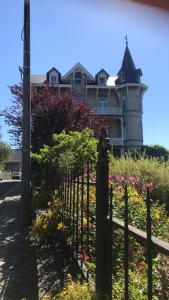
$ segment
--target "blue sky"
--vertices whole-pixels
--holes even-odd
[[[168,57],[169,49],[169,13],[142,5],[136,4],[129,0],[32,0],[31,7],[31,70],[32,74],[45,74],[50,68],[54,66],[64,75],[76,62],[80,62],[94,75],[102,68],[106,69],[109,74],[113,76],[116,75],[121,65],[125,47],[124,35],[128,34],[129,46],[130,50],[137,68],[141,68],[143,72],[142,82],[146,84],[149,88],[144,97],[143,107],[144,111],[143,117],[144,139],[144,144],[161,144],[169,148],[169,119],[168,115],[169,107],[169,61]],[[1,34],[0,53],[0,65],[1,69],[0,76],[0,110],[10,105],[10,96],[8,85],[20,82],[20,75],[18,69],[22,64],[22,46],[21,33],[23,25],[23,0],[7,1],[1,2],[0,21]],[[7,128],[1,119],[2,133],[2,139],[9,142],[9,136],[7,133]]]

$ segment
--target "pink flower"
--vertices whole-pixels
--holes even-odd
[[[77,177],[79,178],[79,182],[83,181],[82,180],[82,176]]]
[[[96,180],[96,172],[95,172],[91,174],[91,179],[94,183]]]
[[[150,182],[151,183],[147,183],[143,186],[142,190],[143,192],[148,191],[146,190],[152,191],[154,187],[154,183]]]
[[[80,248],[82,247],[79,247],[78,252],[78,259],[85,263],[89,258],[86,253],[83,249]]]
[[[94,231],[95,227],[95,225],[91,223],[89,223],[89,231]]]
[[[119,175],[115,175],[113,176],[109,176],[109,182],[112,183],[113,182],[121,185],[122,184],[124,183],[124,177]]]
[[[126,184],[131,184],[135,186],[138,186],[140,184],[141,180],[139,176],[134,176],[136,177],[131,176],[128,176],[127,180],[126,178]]]

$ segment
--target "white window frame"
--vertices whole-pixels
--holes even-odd
[[[108,106],[108,99],[106,98],[100,99],[102,98],[98,99],[97,103],[97,107],[100,108],[107,108]]]
[[[98,76],[98,85],[102,85],[102,86],[106,85],[106,77],[102,75],[103,76],[99,75],[101,76]],[[100,79],[104,79],[104,82],[100,82]]]
[[[126,78],[125,80],[125,74],[126,73],[122,72],[120,74],[120,80],[121,82],[125,82]]]
[[[51,74],[50,77],[50,83],[53,84],[57,84],[58,82],[58,74]],[[55,78],[55,80],[51,80],[54,79]]]
[[[75,72],[75,74],[74,74],[74,84],[75,84],[75,86],[82,86],[82,73],[78,71],[77,72]],[[77,79],[76,79],[76,75],[78,73],[81,77],[79,77],[79,80],[77,76]],[[77,80],[78,79],[78,80]]]

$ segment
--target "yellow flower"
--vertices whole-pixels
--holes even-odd
[[[87,224],[87,219],[85,218],[83,218],[83,225],[86,226]]]
[[[57,224],[57,230],[61,230],[63,227],[63,223],[61,222]]]
[[[154,218],[157,220],[161,219],[160,218],[160,213],[159,209],[156,209],[154,213]]]
[[[140,204],[138,203],[142,203],[142,197],[138,195],[137,194],[134,198],[134,202]]]

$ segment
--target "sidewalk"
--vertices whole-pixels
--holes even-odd
[[[66,274],[70,273],[74,276],[77,272],[75,266],[71,264],[68,256],[61,251],[59,244],[45,245],[35,251],[31,246],[27,238],[27,230],[20,226],[19,222],[20,208],[20,199],[19,195],[14,197],[10,197],[0,201],[0,300],[37,300],[42,299],[42,296],[46,294],[56,294],[63,285]]]
[[[0,201],[0,299],[3,300],[22,300],[20,299],[34,300],[38,299],[37,269],[35,252],[34,251],[26,238],[27,233],[26,229],[22,228],[19,224],[19,211],[20,197],[16,196],[14,197],[6,198],[6,200]]]

